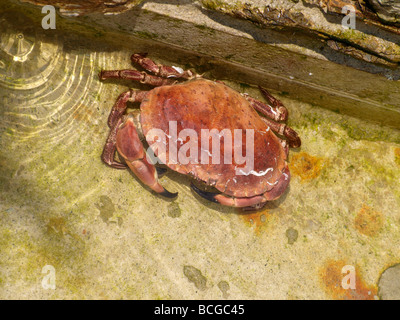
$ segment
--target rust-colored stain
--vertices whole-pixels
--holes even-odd
[[[365,235],[372,237],[376,236],[382,228],[384,223],[384,219],[382,213],[376,211],[369,207],[364,204],[361,209],[356,216],[354,222],[355,227],[357,231]]]
[[[394,151],[395,161],[400,167],[400,148],[395,148]]]
[[[94,113],[88,106],[82,104],[74,111],[73,116],[74,119],[80,122],[83,122],[91,125],[93,117]]]
[[[301,177],[301,181],[306,181],[311,180],[317,178],[320,174],[325,162],[324,158],[312,156],[305,152],[300,152],[291,156],[289,167],[290,171],[293,175]]]
[[[258,212],[241,214],[240,216],[245,223],[249,226],[253,228],[256,233],[259,234],[265,226],[268,219],[269,219],[270,215],[267,210],[265,210]]]
[[[324,288],[328,295],[329,295],[336,300],[374,300],[377,295],[377,287],[373,285],[367,285],[361,275],[359,266],[353,266],[347,263],[343,260],[328,260],[322,268],[320,272],[320,278]],[[349,277],[352,272],[354,273],[354,288],[348,287],[346,289],[345,285],[350,283]],[[354,267],[353,271],[348,271],[348,267]]]

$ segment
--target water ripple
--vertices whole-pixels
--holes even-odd
[[[106,53],[74,47],[75,41],[66,41],[60,35],[29,27],[33,23],[22,16],[9,12],[0,16],[0,91],[0,130],[3,131],[1,145],[2,149],[12,151],[19,157],[25,153],[30,153],[23,161],[24,165],[45,158],[46,175],[56,177],[58,181],[77,173],[85,153],[93,154],[91,143],[96,135],[103,139],[103,133],[98,126],[100,114],[99,99],[103,85],[98,81],[97,72],[110,61],[106,57]]]

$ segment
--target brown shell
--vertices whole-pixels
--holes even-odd
[[[198,158],[200,162],[201,148],[201,129],[216,129],[220,132],[224,129],[231,130],[232,137],[234,137],[234,129],[242,129],[243,137],[241,142],[243,156],[246,156],[246,148],[245,129],[254,129],[254,166],[253,171],[246,171],[247,175],[237,174],[236,169],[244,168],[244,164],[238,164],[235,160],[233,148],[235,138],[228,148],[232,150],[231,164],[224,162],[224,139],[220,140],[220,164],[213,164],[210,156],[209,164],[197,163],[180,164],[178,160],[174,164],[169,154],[169,139],[165,138],[166,154],[161,154],[162,150],[152,147],[154,153],[160,158],[165,157],[167,166],[176,171],[185,174],[189,173],[210,185],[214,186],[220,191],[228,195],[238,197],[248,197],[261,194],[272,189],[276,182],[281,176],[285,164],[286,156],[280,141],[250,105],[247,100],[237,92],[223,84],[202,79],[198,79],[175,85],[158,87],[149,92],[148,97],[141,103],[141,118],[142,130],[150,146],[156,141],[156,137],[150,138],[148,134],[150,129],[160,129],[170,136],[174,133],[169,131],[171,121],[176,121],[178,136],[182,129],[192,129],[197,133],[198,141]],[[178,139],[177,144],[177,151],[190,140],[182,140]],[[210,142],[210,153],[212,149],[212,143]]]

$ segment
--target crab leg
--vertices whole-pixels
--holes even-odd
[[[126,165],[115,160],[114,161],[114,156],[116,149],[116,137],[118,128],[121,124],[123,119],[119,118],[111,129],[105,145],[101,157],[104,162],[110,166],[117,169],[126,169],[127,167]]]
[[[202,190],[197,187],[192,183],[191,186],[192,190],[202,197],[210,201],[224,205],[234,207],[239,207],[244,208],[249,207],[256,208],[260,208],[265,202],[275,200],[280,197],[287,187],[289,183],[290,179],[290,174],[287,163],[284,168],[281,176],[279,180],[277,180],[276,185],[270,190],[261,195],[257,195],[252,197],[231,197],[224,195],[220,193],[207,192]]]
[[[138,91],[130,90],[123,93],[119,96],[110,113],[108,120],[108,125],[111,129],[105,145],[103,151],[101,158],[105,163],[114,168],[119,169],[126,169],[127,166],[124,164],[114,160],[114,156],[116,149],[116,137],[118,129],[122,122],[122,116],[126,110],[128,101],[133,102],[141,102],[146,96],[148,92],[146,91]]]
[[[192,183],[191,186],[192,190],[202,197],[210,201],[221,204],[226,206],[239,207],[246,207],[255,205],[264,201],[263,196],[258,195],[253,197],[243,198],[228,197],[220,193],[207,192],[200,189]]]
[[[282,104],[276,107],[274,107],[268,104],[266,104],[252,97],[245,93],[242,95],[249,101],[251,106],[258,111],[263,114],[276,121],[283,121],[287,120],[288,116],[288,111]]]
[[[283,120],[286,120],[288,116],[288,111],[287,109],[280,100],[271,95],[268,90],[265,89],[260,86],[258,86],[259,90],[260,90],[264,97],[272,106],[276,108],[276,111],[286,115],[286,118]]]
[[[192,190],[196,192],[200,196],[207,200],[227,206],[244,208],[247,207],[251,207],[256,206],[267,201],[262,195],[258,195],[253,197],[242,197],[242,198],[226,196],[220,193],[207,192],[202,190],[197,187],[192,183],[191,186]]]
[[[127,102],[142,102],[148,93],[148,91],[138,91],[130,89],[130,90],[120,94],[111,111],[109,115],[108,122],[108,127],[113,128],[118,120],[119,120],[126,110],[127,108]]]
[[[277,137],[281,144],[284,150],[286,157],[287,160],[289,153],[289,145],[287,141],[283,139],[281,139],[278,137]]]
[[[289,145],[289,147],[296,148],[300,147],[301,145],[301,140],[297,133],[294,130],[283,123],[278,123],[272,120],[267,119],[263,117],[260,118],[274,131],[279,134],[284,136],[288,139]]]
[[[168,198],[173,198],[177,196],[177,193],[171,193],[164,188],[158,181],[157,171],[154,165],[147,160],[146,153],[141,142],[134,123],[134,119],[132,115],[128,115],[123,123],[118,128],[116,135],[116,147],[119,153],[125,160],[127,164],[134,174],[146,185],[156,192]]]
[[[154,61],[147,57],[147,53],[136,53],[131,56],[131,61],[139,65],[146,70],[154,74],[163,78],[179,78],[187,80],[193,78],[194,74],[189,70],[184,70],[178,67],[162,65],[156,64]]]
[[[177,80],[171,79],[166,79],[161,77],[148,74],[146,72],[142,72],[135,70],[130,70],[127,69],[123,70],[102,70],[99,75],[100,80],[111,79],[125,79],[139,82],[144,84],[148,84],[154,86],[158,86],[169,85],[173,84]]]

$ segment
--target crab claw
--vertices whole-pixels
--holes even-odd
[[[208,192],[201,190],[192,183],[191,184],[191,188],[200,196],[210,201],[224,205],[234,207],[240,207],[240,208],[253,206],[261,203],[265,202],[265,198],[263,196],[245,197],[241,198],[229,197],[219,193]]]
[[[170,199],[177,197],[178,193],[178,192],[173,193],[169,192],[164,186],[164,191],[160,192],[159,194],[167,198],[172,198]]]
[[[178,193],[172,193],[167,190],[159,183],[158,178],[157,170],[153,163],[147,158],[146,153],[141,142],[134,122],[134,118],[132,113],[125,118],[125,120],[118,128],[115,139],[116,147],[120,156],[122,156],[128,166],[138,179],[157,193],[168,198],[172,198],[176,197]]]
[[[259,89],[263,95],[268,101],[276,110],[275,111],[277,114],[277,118],[274,119],[277,121],[285,121],[287,120],[289,115],[288,112],[287,108],[283,105],[281,101],[272,96],[268,91],[260,86],[258,86]]]

